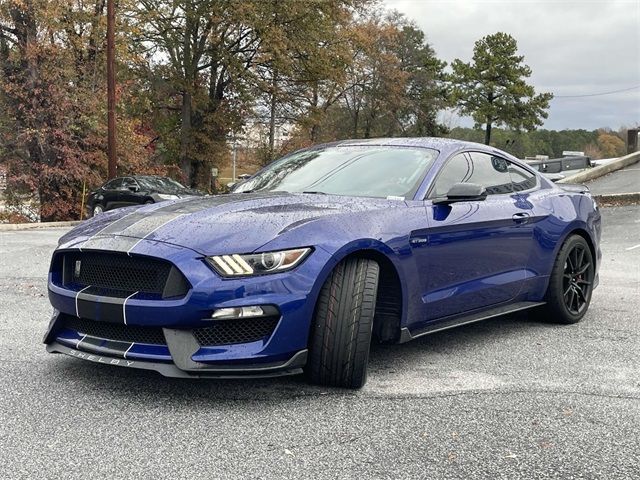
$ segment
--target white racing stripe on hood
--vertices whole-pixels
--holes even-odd
[[[181,215],[176,213],[161,213],[163,214],[154,213],[146,214],[134,213],[114,222],[105,228],[96,233],[83,244],[81,248],[97,248],[92,245],[93,241],[102,237],[110,237],[114,235],[119,235],[143,238],[150,233],[162,225]]]
[[[137,210],[128,214],[99,230],[78,247],[81,249],[103,249],[123,251],[129,251],[135,242],[123,240],[114,241],[114,236],[125,236],[143,239],[169,222],[177,218],[191,213],[195,213],[226,204],[239,203],[249,200],[255,201],[261,199],[282,196],[282,194],[268,193],[264,195],[248,197],[242,194],[234,195],[224,195],[191,199],[182,201],[170,202],[166,205],[159,206],[151,211],[143,211]]]
[[[103,232],[92,237],[83,244],[81,248],[88,249],[97,249],[130,253],[140,242],[148,237],[153,233],[169,223],[185,215],[184,213],[165,213],[147,216],[126,227],[119,232],[115,232],[108,234]]]
[[[100,236],[91,238],[82,245],[82,249],[108,250],[109,251],[126,252],[131,250],[140,240],[139,238],[121,236],[111,235],[106,236],[100,235]]]
[[[163,223],[159,225],[154,228],[143,237],[142,237],[128,250],[127,251],[127,255],[130,255],[130,253],[140,242],[148,237],[153,233],[172,221],[183,216],[188,214],[180,214],[176,215],[171,215],[171,218],[169,218]],[[137,235],[132,235],[135,236]]]

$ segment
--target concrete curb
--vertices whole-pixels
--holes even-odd
[[[57,228],[71,227],[81,223],[81,221],[64,221],[62,222],[36,222],[32,223],[10,224],[0,224],[0,231],[10,231],[25,230],[34,229]]]
[[[640,152],[635,152],[606,164],[584,171],[578,173],[560,180],[556,183],[582,183],[597,178],[626,167],[640,161]]]
[[[633,193],[605,194],[593,196],[594,200],[601,206],[611,206],[634,205],[640,205],[640,192],[635,192]]]

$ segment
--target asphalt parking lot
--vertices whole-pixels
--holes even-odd
[[[593,195],[598,195],[614,193],[633,193],[640,190],[640,163],[636,163],[626,167],[590,181],[586,183]]]
[[[461,478],[640,478],[640,245],[640,211],[640,207],[604,208],[604,237],[600,283],[587,316],[579,325],[561,326],[539,323],[525,313],[435,334],[404,345],[373,347],[368,386],[357,392],[310,387],[299,377],[254,381],[201,381],[166,379],[154,373],[106,366],[46,353],[41,341],[50,313],[46,289],[47,261],[63,229],[0,232],[0,478]]]

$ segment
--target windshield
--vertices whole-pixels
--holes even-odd
[[[149,190],[168,191],[176,191],[185,189],[185,187],[176,181],[167,177],[140,176],[135,179],[140,185],[143,189]]]
[[[298,152],[278,160],[236,188],[233,192],[266,191],[275,191],[319,193],[354,196],[386,198],[390,196],[408,198],[412,197],[438,152],[432,149],[379,146],[335,146]]]

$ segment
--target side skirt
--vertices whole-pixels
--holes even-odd
[[[531,302],[523,301],[474,313],[436,321],[422,328],[411,331],[406,327],[402,327],[399,343],[404,343],[419,337],[429,334],[459,326],[476,322],[540,306],[547,302]]]

